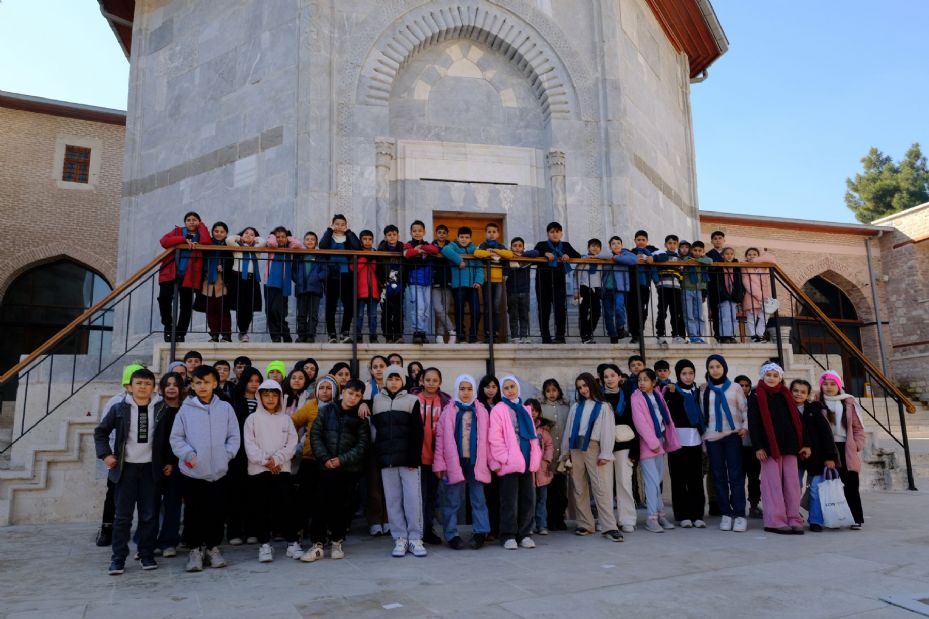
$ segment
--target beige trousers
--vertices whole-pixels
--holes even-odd
[[[625,526],[635,526],[637,519],[635,503],[632,491],[632,478],[634,467],[629,457],[629,449],[613,452],[614,458],[613,467],[615,490],[619,524]]]
[[[576,449],[571,450],[572,465],[571,474],[577,514],[576,522],[578,527],[591,531],[596,531],[590,504],[590,493],[592,489],[597,507],[598,517],[603,532],[616,530],[617,526],[612,504],[613,478],[613,465],[609,462],[601,466],[596,465],[600,450],[598,441],[591,441],[587,451]]]

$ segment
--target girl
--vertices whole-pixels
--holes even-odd
[[[488,431],[489,421],[487,409],[477,399],[478,385],[473,377],[463,374],[456,378],[453,401],[447,404],[440,415],[435,437],[435,448],[432,468],[435,476],[445,484],[440,498],[445,540],[452,549],[459,550],[464,547],[464,542],[458,534],[457,516],[464,501],[466,485],[472,512],[473,532],[469,545],[474,550],[482,547],[490,530],[490,525],[484,490],[491,478],[488,462]]]
[[[315,393],[316,381],[319,370],[319,364],[312,358],[307,358],[296,363],[293,369],[301,369],[306,373],[308,381],[306,389],[311,396]]]
[[[561,445],[562,458],[567,458],[569,453],[572,462],[571,475],[577,515],[577,527],[574,534],[582,536],[593,534],[595,527],[590,505],[590,493],[592,489],[597,507],[599,522],[606,538],[615,542],[623,542],[623,536],[618,530],[612,504],[613,472],[614,417],[611,406],[604,400],[594,377],[585,371],[576,378],[577,402],[571,407]]]
[[[231,342],[231,318],[230,303],[225,280],[232,271],[232,259],[231,254],[225,252],[213,251],[207,253],[204,262],[204,273],[201,293],[206,299],[206,311],[208,328],[212,341]],[[216,222],[212,228],[211,244],[217,246],[225,246],[228,233],[228,226],[222,222]]]
[[[227,476],[227,494],[228,498],[226,522],[228,543],[234,546],[241,545],[245,541],[249,543],[256,543],[250,504],[247,497],[248,489],[247,459],[243,445],[240,445],[237,455],[230,461]],[[246,419],[257,410],[258,403],[257,392],[264,379],[258,370],[250,366],[244,369],[240,378],[237,382],[233,400],[233,406],[238,422],[241,436]]]
[[[259,543],[258,562],[272,562],[274,553],[270,544],[273,531],[279,531],[288,543],[285,555],[289,558],[299,559],[304,553],[298,541],[291,503],[291,463],[296,447],[297,435],[289,416],[283,415],[282,391],[277,381],[267,380],[258,387],[259,401],[256,411],[246,419],[242,436],[248,462],[248,472],[252,503],[255,508],[255,524]]]
[[[860,452],[865,448],[865,436],[863,428],[863,416],[860,406],[854,396],[844,392],[842,379],[835,371],[827,371],[820,378],[820,402],[825,406],[828,420],[832,426],[839,457],[838,471],[845,488],[846,499],[855,522],[850,529],[859,530],[863,524],[863,510],[859,490],[859,475],[861,468]]]
[[[348,363],[342,362],[337,362],[332,367],[328,373],[335,376],[339,384],[340,390],[343,390],[350,379],[352,378],[351,369]]]
[[[742,457],[743,469],[747,479],[749,508],[749,518],[762,518],[762,510],[759,505],[761,500],[760,483],[761,466],[749,441],[743,438]],[[746,400],[751,394],[755,385],[746,375],[739,375],[733,381],[742,387]]]
[[[309,399],[312,393],[307,387],[309,383],[309,379],[305,372],[301,369],[295,369],[290,372],[285,381],[283,386],[284,402],[284,411],[288,417],[292,417]]]
[[[411,393],[416,394],[422,387],[422,383],[423,365],[417,361],[411,361],[407,367],[407,390]]]
[[[436,509],[436,500],[438,489],[438,480],[432,473],[432,467],[434,460],[434,446],[436,430],[443,410],[450,400],[450,396],[441,391],[442,374],[436,367],[430,367],[422,372],[422,390],[416,394],[420,403],[420,411],[424,428],[424,438],[422,448],[421,478],[422,488],[424,534],[423,541],[427,543],[436,545],[441,544],[441,540],[435,533],[432,527]]]
[[[764,507],[764,530],[780,534],[803,534],[803,519],[800,513],[800,486],[797,459],[809,457],[808,438],[804,436],[801,418],[793,397],[783,382],[783,369],[777,364],[772,362],[762,365],[760,372],[760,378],[754,394],[748,399],[750,439],[761,464],[761,490]]]
[[[702,461],[702,436],[705,430],[704,418],[699,406],[700,392],[695,383],[695,366],[690,360],[682,359],[675,364],[675,373],[678,381],[673,389],[665,390],[665,399],[682,448],[669,454],[668,460],[672,489],[672,502],[675,518],[683,528],[705,528],[704,515],[705,503]]]
[[[491,409],[488,439],[489,448],[488,465],[499,476],[500,500],[500,535],[504,542],[504,549],[534,548],[535,544],[531,537],[535,496],[532,473],[539,469],[541,453],[531,414],[520,397],[520,387],[516,377],[509,375],[502,379],[502,400]]]
[[[494,541],[498,538],[500,519],[500,510],[499,477],[492,472],[491,481],[484,490],[490,519],[490,532],[486,541]],[[479,385],[477,399],[485,408],[489,414],[495,405],[501,401],[500,390],[500,385],[495,376],[485,375],[481,380]]]
[[[236,320],[240,342],[248,342],[250,338],[248,332],[252,323],[254,312],[262,310],[261,278],[257,254],[253,252],[235,252],[233,256],[231,275],[226,283],[229,289],[230,308],[236,310]],[[260,248],[266,245],[255,227],[247,227],[238,234],[226,237],[226,244],[230,246],[249,247]]]
[[[631,410],[626,404],[626,399],[621,383],[621,373],[615,364],[609,363],[598,366],[598,372],[603,389],[603,399],[609,403],[612,408],[614,417],[613,468],[614,490],[617,504],[618,520],[622,532],[634,532],[637,519],[632,487],[634,464],[638,459],[638,441],[634,432]],[[617,437],[625,440],[616,441]]]
[[[719,298],[719,315],[720,335],[719,339],[720,343],[736,343],[737,315],[737,304],[743,300],[744,293],[738,269],[731,267],[719,269],[723,272],[718,276]],[[726,246],[723,250],[723,263],[735,263],[735,249]]]
[[[369,369],[369,379],[366,384],[363,400],[370,402],[377,393],[384,388],[384,379],[383,375],[384,371],[388,366],[388,362],[387,358],[381,355],[374,355],[369,362],[368,371]]]
[[[544,398],[541,403],[542,411],[542,417],[552,422],[551,431],[554,448],[553,462],[559,462],[561,458],[561,442],[570,407],[564,398],[562,389],[556,379],[550,378],[543,381],[542,392]],[[565,514],[569,504],[567,485],[568,475],[564,473],[560,473],[556,470],[552,481],[549,485],[547,493],[548,497],[547,509],[549,529],[559,531],[568,530],[565,521]]]
[[[541,405],[539,401],[533,398],[527,400],[526,404],[531,409],[536,432],[539,438],[542,455],[539,469],[534,476],[536,490],[535,515],[535,533],[542,535],[549,535],[547,516],[547,489],[553,478],[554,446],[550,430],[552,423],[541,416]]]
[[[351,342],[351,325],[353,317],[355,292],[349,257],[345,255],[330,255],[329,259],[330,265],[326,287],[325,321],[330,343],[342,342],[347,343]],[[356,234],[348,228],[347,219],[341,214],[334,214],[330,225],[319,242],[319,248],[326,250],[361,250],[361,244]],[[336,314],[339,300],[342,304],[341,337],[336,330]]]
[[[176,548],[180,540],[181,495],[178,459],[170,450],[163,463],[173,466],[171,474],[163,478],[158,491],[163,509],[163,514],[155,546],[162,551],[162,556],[168,558],[176,556]],[[159,382],[159,391],[163,400],[156,405],[155,412],[156,419],[163,415],[167,415],[164,421],[165,427],[171,428],[177,413],[186,395],[186,391],[183,378],[174,372],[163,375]]]
[[[196,212],[188,212],[184,217],[184,227],[177,226],[159,240],[164,249],[177,249],[181,251],[174,251],[163,260],[159,272],[159,290],[158,301],[165,342],[170,342],[173,327],[178,342],[183,342],[192,317],[193,293],[200,288],[203,268],[202,251],[192,251],[196,244],[208,241],[209,231]],[[172,315],[175,286],[178,292],[179,302],[176,323],[172,323]]]
[[[765,342],[766,326],[766,316],[764,310],[764,300],[772,296],[770,273],[767,268],[748,267],[741,270],[741,276],[744,293],[742,301],[742,306],[746,319],[746,328],[753,342]],[[745,262],[776,263],[775,257],[770,254],[761,255],[760,251],[754,247],[749,247],[745,253]]]
[[[380,536],[390,532],[387,514],[382,480],[373,450],[369,450],[365,455],[365,473],[366,499],[365,511],[370,536]],[[371,358],[368,368],[370,377],[365,386],[362,406],[369,409],[375,396],[385,388],[383,372],[388,366],[388,359],[381,355],[376,355]]]
[[[665,516],[660,487],[663,475],[664,463],[663,454],[677,451],[680,447],[675,426],[661,392],[656,389],[657,377],[654,371],[648,367],[638,373],[638,389],[633,392],[631,399],[632,414],[640,441],[640,465],[645,483],[647,517],[646,530],[657,533],[663,533],[665,529],[673,529],[674,525]]]
[[[810,500],[808,521],[811,532],[821,532],[823,528],[823,517],[819,499],[818,484],[822,481],[824,469],[835,469],[838,458],[838,452],[836,448],[833,433],[824,408],[819,401],[810,401],[812,386],[805,380],[797,379],[790,383],[790,390],[801,417],[805,434],[809,437],[810,454],[802,463],[809,481],[809,496]]]
[[[718,504],[721,513],[720,530],[742,532],[747,531],[745,488],[745,479],[742,461],[742,438],[748,435],[747,402],[742,388],[728,379],[728,365],[724,357],[713,354],[706,359],[707,381],[701,388],[701,400],[706,429],[704,439]]]

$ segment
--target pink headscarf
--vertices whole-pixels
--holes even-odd
[[[834,371],[830,370],[824,372],[819,379],[819,386],[821,390],[825,380],[832,380],[836,383],[838,387],[840,392],[844,391],[844,386],[843,381],[840,375]]]

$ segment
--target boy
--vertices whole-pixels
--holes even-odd
[[[235,456],[240,446],[240,433],[237,418],[230,404],[219,399],[214,392],[218,384],[217,370],[209,366],[200,366],[193,372],[192,389],[195,395],[186,399],[177,414],[170,436],[171,449],[178,459],[182,475],[181,484],[185,507],[184,535],[186,546],[191,549],[186,569],[189,573],[202,571],[205,547],[210,565],[215,568],[225,567],[226,563],[219,548],[224,535],[224,509],[225,479],[229,463]]]
[[[324,557],[324,543],[331,541],[331,559],[344,559],[342,546],[353,516],[353,500],[370,442],[369,422],[357,415],[366,385],[357,379],[351,379],[346,384],[340,400],[336,391],[332,400],[321,407],[310,431],[310,437],[313,453],[320,466],[318,473],[316,499],[313,505],[313,516],[310,528],[310,538],[314,545],[300,559],[305,562],[313,562]]]
[[[566,262],[572,258],[581,258],[580,254],[568,243],[562,240],[563,228],[559,222],[550,222],[546,229],[548,240],[537,243],[534,249],[550,261],[545,264],[539,264],[536,279],[536,292],[539,305],[539,320],[543,344],[565,343],[566,321],[566,299],[567,291],[566,278],[573,268]],[[554,307],[555,339],[551,337],[549,320]]]
[[[666,318],[670,312],[671,331],[674,343],[679,344],[686,343],[682,293],[681,283],[683,278],[681,270],[666,263],[679,262],[681,259],[677,251],[680,238],[672,234],[665,237],[665,249],[653,254],[653,262],[665,265],[658,268],[658,281],[656,286],[658,294],[658,314],[656,324],[656,329],[659,345],[667,346],[665,323]]]
[[[195,350],[185,353],[183,360],[187,370],[187,375],[189,378],[192,374],[193,370],[202,365],[203,361],[202,354]]]
[[[691,252],[692,246],[690,242],[685,240],[681,240],[678,245],[678,254],[681,260],[684,261],[691,259]]]
[[[233,382],[237,384],[244,370],[252,365],[252,362],[250,358],[246,356],[239,356],[234,359],[233,366],[233,371],[234,377]]]
[[[482,264],[475,260],[465,260],[463,256],[473,256],[477,248],[471,241],[472,231],[470,227],[462,226],[457,230],[457,240],[445,246],[441,251],[442,255],[458,267],[451,270],[451,284],[455,307],[456,332],[464,335],[464,307],[466,303],[469,307],[470,321],[468,336],[468,343],[476,343],[478,325],[480,321],[481,312],[478,292],[484,281],[484,269]]]
[[[356,341],[361,342],[362,334],[366,312],[368,317],[369,333],[369,342],[374,343],[378,342],[377,331],[377,309],[380,297],[377,269],[377,262],[375,258],[366,256],[359,256],[357,260],[358,306],[358,314],[355,325],[355,335]],[[372,231],[366,229],[361,232],[360,237],[362,251],[373,251],[374,235]]]
[[[315,254],[294,254],[292,278],[294,282],[297,301],[297,343],[314,343],[319,321],[319,309],[322,297],[325,294],[329,271],[325,258]],[[318,243],[318,237],[314,232],[308,231],[304,236],[304,247],[308,250],[316,250]]]
[[[574,298],[575,302],[580,302],[579,311],[579,327],[582,344],[594,344],[594,335],[600,318],[602,299],[602,279],[599,264],[584,264],[578,266],[574,273],[575,279],[575,289]],[[598,258],[602,249],[602,242],[596,238],[591,238],[587,245],[588,252],[585,258]]]
[[[163,477],[171,474],[172,466],[165,463],[169,455],[165,418],[163,414],[156,417],[152,398],[155,387],[155,376],[150,370],[142,368],[132,372],[127,397],[111,407],[93,433],[97,457],[103,461],[109,471],[108,478],[115,486],[116,503],[111,562],[108,573],[115,576],[124,573],[134,511],[138,509],[139,557],[143,570],[158,569],[154,557],[157,530],[159,484]],[[110,434],[115,431],[115,440],[112,448],[109,441]]]
[[[509,318],[509,329],[512,343],[531,343],[529,335],[530,327],[529,313],[530,305],[530,284],[532,263],[511,260],[504,270],[506,282],[507,307]],[[539,256],[535,250],[525,250],[525,240],[520,237],[516,237],[511,240],[511,250],[514,258],[523,257],[528,258]]]
[[[637,230],[634,236],[635,247],[630,251],[637,256],[636,281],[627,298],[627,313],[631,336],[630,343],[637,344],[643,335],[644,324],[647,319],[651,296],[651,285],[653,281],[657,281],[657,274],[654,268],[645,265],[653,264],[652,252],[648,248],[648,233],[643,230]]]
[[[264,287],[265,297],[267,325],[272,342],[293,342],[287,320],[288,310],[288,298],[292,292],[292,273],[293,261],[291,255],[284,253],[272,253],[268,259],[266,282]],[[277,226],[265,242],[268,248],[300,248],[299,242],[291,236],[289,231],[284,226]]]
[[[423,522],[420,468],[424,435],[419,398],[405,391],[406,375],[400,366],[393,365],[384,370],[385,386],[373,399],[371,423],[373,427],[374,451],[383,482],[390,529],[395,542],[392,557],[401,558],[409,551],[416,557],[425,557],[427,552],[423,544]]]
[[[219,384],[217,388],[217,392],[220,397],[225,400],[231,402],[234,392],[235,384],[229,380],[231,371],[230,364],[225,360],[219,360],[212,365],[217,371],[219,378]]]
[[[683,303],[688,336],[690,343],[706,343],[702,338],[703,320],[702,316],[703,298],[706,293],[709,276],[705,267],[695,266],[697,267],[685,267],[683,277]],[[691,248],[690,259],[701,264],[711,264],[713,260],[704,255],[705,247],[703,241],[695,241]]]
[[[382,291],[381,295],[383,304],[382,315],[382,329],[388,343],[403,343],[403,314],[404,280],[402,260],[389,258],[381,261],[378,271],[380,281],[382,285]],[[390,224],[384,228],[384,238],[378,246],[378,251],[391,252],[402,254],[405,246],[399,241],[399,230],[397,226]]]
[[[669,362],[663,359],[659,359],[654,365],[654,370],[657,377],[657,386],[661,391],[663,395],[666,388],[672,383],[670,378],[671,370]]]
[[[710,270],[707,291],[708,310],[710,315],[714,339],[721,340],[719,308],[720,298],[719,292],[720,290],[720,283],[718,275],[723,271],[715,268]],[[725,243],[726,237],[723,231],[717,230],[711,233],[711,239],[712,249],[706,252],[706,256],[715,263],[724,261],[722,253]]]
[[[326,296],[325,317],[329,343],[351,343],[350,330],[354,312],[353,303],[354,294],[353,283],[349,257],[345,255],[331,255],[328,260],[330,265],[326,287]],[[319,243],[320,249],[335,250],[353,250],[358,251],[361,247],[360,241],[354,232],[348,228],[347,220],[343,214],[335,214],[331,221],[331,227],[327,229]],[[341,340],[337,333],[335,326],[335,317],[339,301],[342,305]]]
[[[435,261],[433,265],[432,306],[440,329],[444,329],[444,334],[448,336],[448,343],[453,345],[456,341],[456,335],[455,327],[448,315],[453,302],[450,284],[451,280],[451,270],[449,264],[444,261]],[[435,228],[435,238],[433,243],[439,254],[448,243],[448,226],[441,224]],[[436,343],[444,343],[445,339],[442,333],[436,333]]]
[[[618,343],[619,339],[627,336],[626,325],[626,295],[630,288],[630,277],[629,268],[637,264],[637,256],[623,247],[622,239],[618,236],[612,236],[609,241],[609,249],[602,253],[598,257],[612,260],[615,264],[609,267],[604,267],[602,301],[605,326],[612,345]]]
[[[404,244],[404,257],[411,262],[407,274],[408,287],[406,291],[406,302],[413,321],[413,344],[426,344],[426,333],[432,330],[431,290],[433,277],[431,257],[438,255],[438,249],[430,243],[424,240],[425,230],[425,224],[419,220],[415,220],[410,226],[411,240]]]
[[[477,258],[487,258],[491,259],[490,274],[490,281],[484,284],[483,297],[485,301],[485,310],[492,319],[495,339],[499,342],[503,330],[502,325],[501,309],[503,305],[504,296],[503,269],[499,260],[512,258],[513,254],[499,241],[500,231],[496,223],[491,222],[485,225],[485,240],[474,253]]]

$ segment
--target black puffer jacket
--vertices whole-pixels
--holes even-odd
[[[370,432],[367,421],[358,417],[358,406],[343,410],[340,404],[331,402],[323,405],[319,411],[310,431],[310,439],[314,455],[321,468],[330,458],[339,458],[341,470],[352,472],[361,472],[366,452],[370,444]]]
[[[383,389],[373,398],[372,423],[374,430],[374,444],[377,463],[380,468],[397,467],[419,467],[422,463],[422,451],[424,435],[423,422],[418,398],[402,390],[391,396],[387,390]]]

